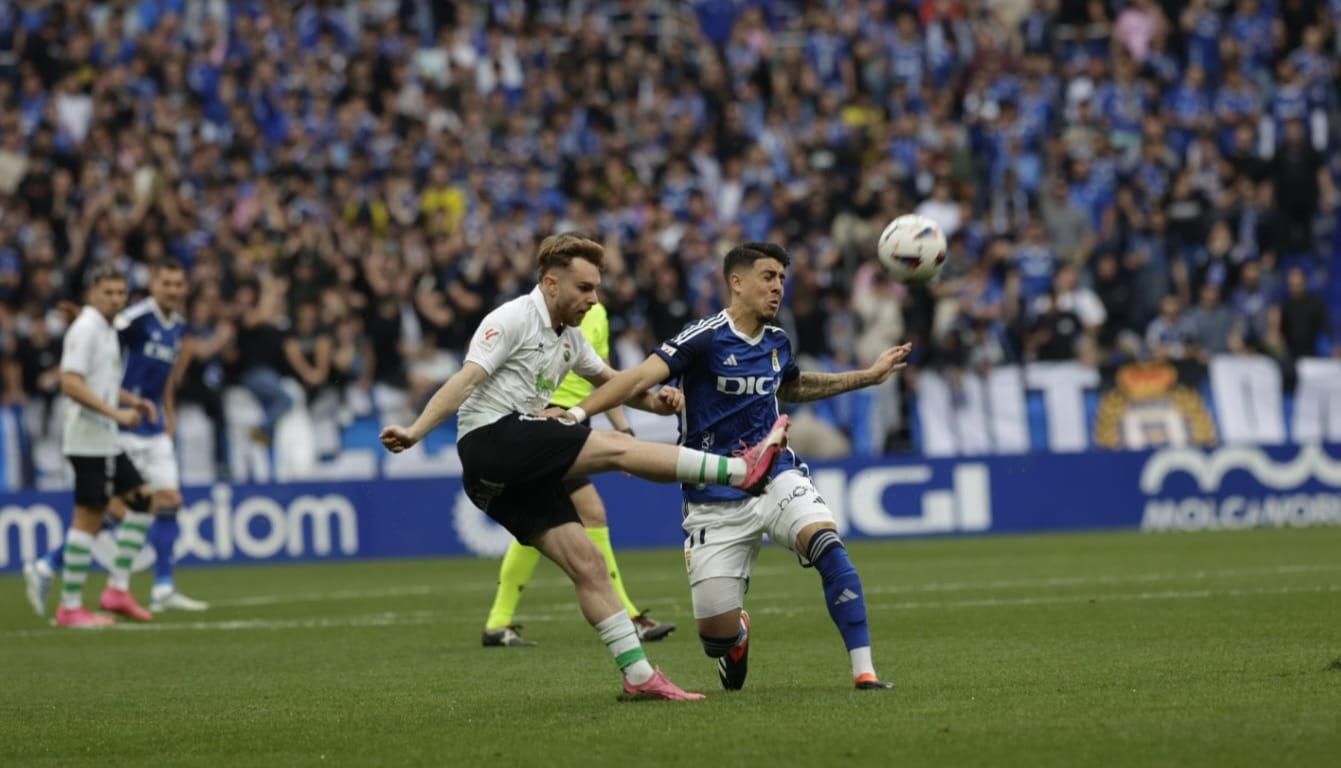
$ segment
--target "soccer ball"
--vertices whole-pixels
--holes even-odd
[[[899,282],[925,282],[935,277],[939,272],[946,258],[947,246],[946,238],[941,229],[933,220],[921,215],[909,214],[895,218],[882,232],[877,247],[879,260],[890,274]]]

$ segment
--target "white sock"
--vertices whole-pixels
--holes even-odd
[[[152,515],[146,512],[128,512],[117,530],[116,537],[117,549],[113,566],[109,572],[109,584],[112,588],[124,591],[129,589],[130,574],[135,557],[143,546],[150,526],[153,520]]]
[[[676,473],[677,479],[684,483],[697,484],[734,485],[744,480],[747,470],[747,463],[742,458],[721,456],[689,448],[681,447],[677,456]]]
[[[595,625],[596,630],[612,655],[625,678],[631,685],[641,685],[651,679],[655,671],[647,660],[636,630],[626,610],[621,610]]]
[[[91,563],[94,538],[91,534],[71,528],[67,533],[64,550],[64,563],[62,575],[61,607],[67,609],[77,609],[82,607],[83,588]]]
[[[854,679],[864,674],[875,675],[870,645],[850,650],[849,654],[853,672]]]

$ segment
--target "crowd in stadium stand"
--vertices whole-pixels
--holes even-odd
[[[294,404],[279,379],[297,378],[311,400],[329,391],[356,410],[378,390],[418,401],[455,369],[475,324],[492,307],[532,287],[534,243],[551,231],[580,230],[602,239],[609,253],[605,286],[613,336],[639,352],[720,305],[719,255],[743,239],[780,241],[794,256],[782,322],[809,366],[862,366],[894,341],[912,340],[920,366],[966,367],[1035,360],[1189,359],[1249,349],[1283,360],[1329,353],[1336,317],[1318,291],[1329,267],[1341,270],[1337,210],[1341,2],[1306,0],[939,0],[814,2],[502,0],[481,4],[408,1],[19,0],[0,3],[0,354],[5,402],[48,402],[56,392],[64,300],[77,300],[92,264],[117,262],[142,290],[150,262],[171,257],[186,265],[193,288],[186,319],[198,342],[181,397],[220,419],[223,388],[245,386],[274,419]],[[937,220],[950,238],[943,278],[926,288],[892,283],[873,262],[873,242],[888,219],[913,210]],[[841,403],[822,416],[879,450],[898,429],[896,413],[872,436]]]

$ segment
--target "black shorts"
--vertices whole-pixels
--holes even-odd
[[[509,531],[520,543],[529,544],[546,531],[565,523],[580,521],[563,478],[578,456],[591,430],[583,424],[566,424],[551,419],[514,413],[469,433],[458,441],[458,452],[463,468],[463,484],[471,501]]]
[[[571,496],[571,495],[588,486],[592,485],[590,478],[585,475],[579,475],[565,478],[562,483],[565,492]]]
[[[563,481],[564,488],[570,495],[592,484],[590,478],[584,475],[567,477]],[[546,408],[562,408],[566,410],[568,406],[558,405],[554,403],[550,403]],[[590,427],[590,418],[589,418],[580,423],[585,426]]]
[[[101,510],[106,507],[111,497],[123,495],[144,486],[144,480],[124,452],[113,456],[66,456],[75,473],[74,493],[76,505]]]

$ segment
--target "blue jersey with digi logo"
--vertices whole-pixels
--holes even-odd
[[[123,351],[124,370],[122,388],[153,402],[159,411],[159,419],[153,423],[143,420],[137,427],[122,430],[144,436],[151,436],[163,433],[162,404],[172,367],[179,354],[186,327],[179,315],[165,316],[151,297],[147,298],[129,307],[117,316],[115,324]]]
[[[680,334],[660,345],[654,352],[665,361],[686,398],[680,425],[680,443],[684,446],[728,457],[739,448],[757,443],[768,433],[779,415],[776,393],[779,386],[794,380],[800,375],[792,355],[789,339],[782,328],[766,324],[758,337],[748,338],[735,329],[725,311],[687,326]],[[694,503],[732,501],[749,497],[744,492],[724,485],[682,485],[686,501]],[[789,448],[779,457],[773,474],[804,467]]]

